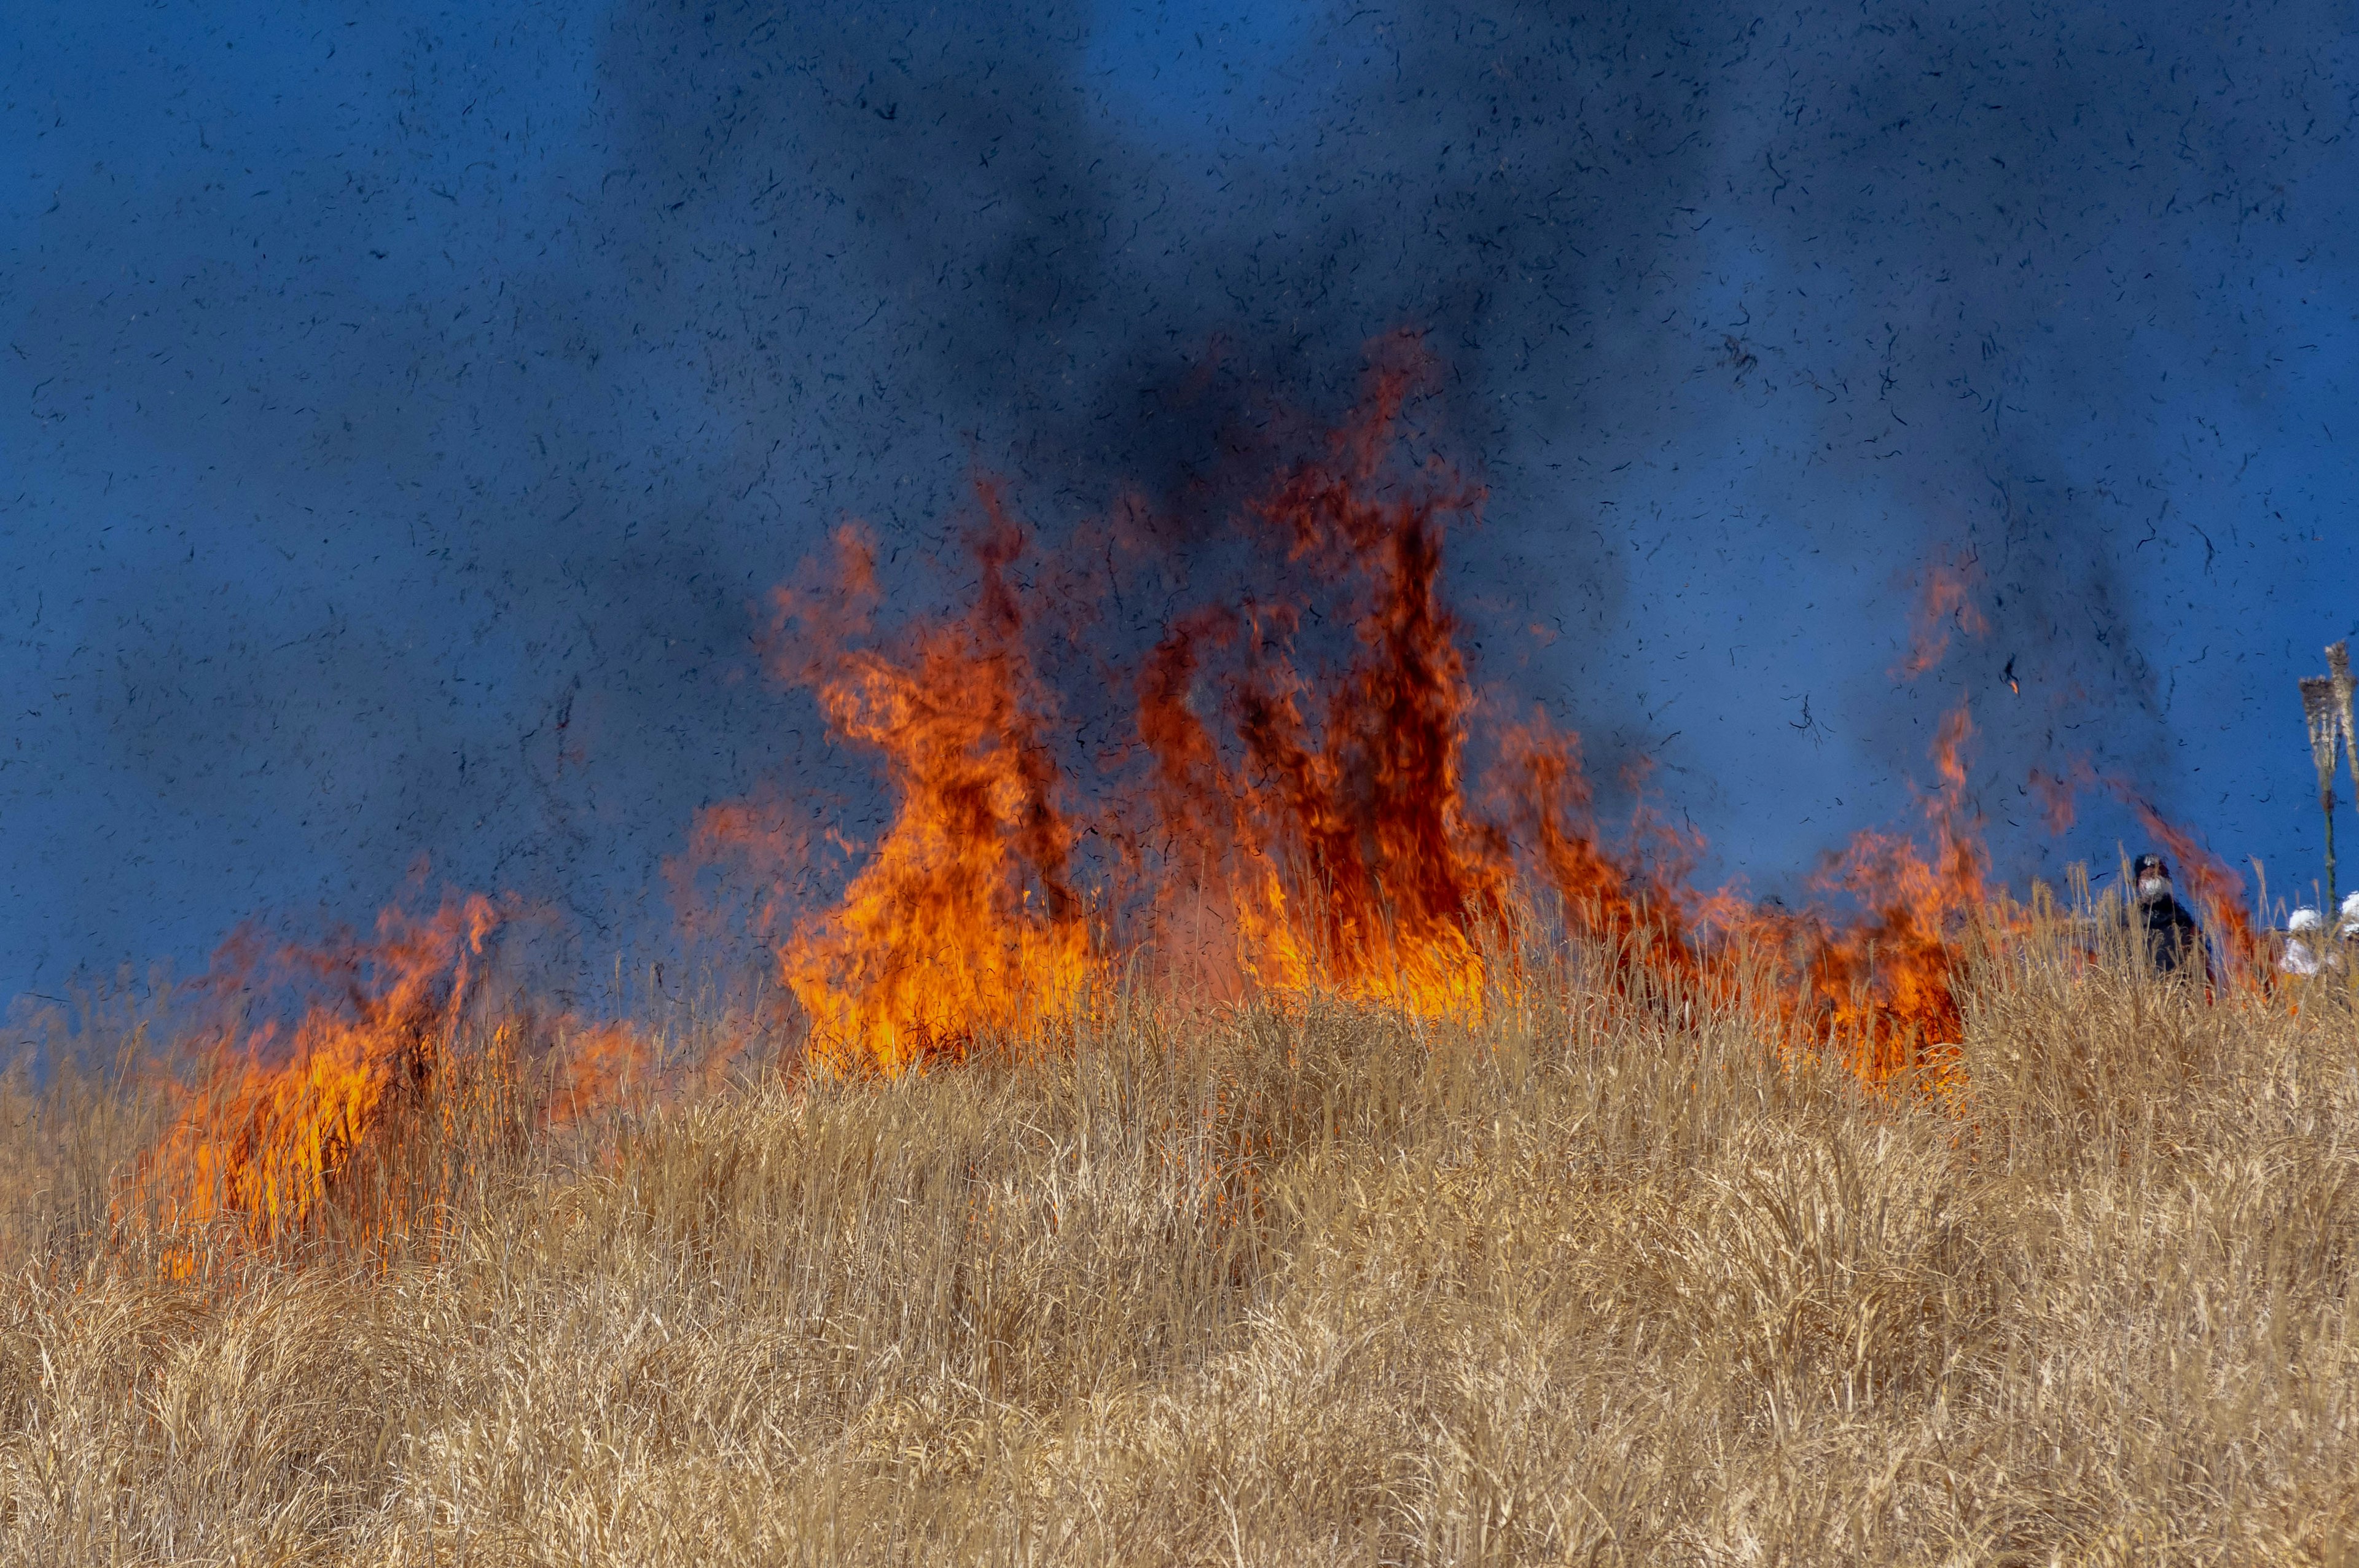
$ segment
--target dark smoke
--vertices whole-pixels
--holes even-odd
[[[1438,371],[1419,437],[1490,486],[1486,524],[1452,541],[1481,674],[1582,730],[1608,785],[1634,763],[1761,881],[1899,811],[1940,712],[1973,693],[1990,809],[2025,865],[2043,855],[2016,783],[2074,754],[2172,787],[2187,781],[2173,623],[2198,615],[2227,664],[2261,578],[2320,557],[2298,473],[2321,439],[2282,412],[2311,321],[2293,302],[2347,285],[2352,50],[2339,7],[1873,7],[1838,16],[1698,6],[1321,6],[1299,22],[1209,8],[642,4],[324,26],[307,10],[259,4],[135,44],[92,21],[44,17],[8,63],[7,125],[30,176],[13,193],[3,511],[15,741],[0,782],[9,818],[8,981],[48,985],[75,961],[200,950],[251,907],[316,903],[361,915],[430,853],[437,876],[554,901],[610,944],[664,914],[653,871],[700,806],[773,782],[862,802],[859,766],[827,752],[808,704],[758,676],[753,606],[847,514],[878,529],[889,583],[933,600],[959,592],[973,475],[999,474],[1052,557],[1077,523],[1132,494],[1204,561],[1243,486],[1353,398],[1373,342],[1412,330]],[[1913,687],[1891,681],[1919,567],[1965,557],[1991,628]],[[2298,830],[2246,801],[2234,826],[2271,849]],[[1169,603],[1140,602],[1120,632],[1144,646]]]

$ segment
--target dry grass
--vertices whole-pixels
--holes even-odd
[[[2359,1560],[2359,1041],[2347,996],[2210,1003],[2187,990],[2032,958],[1988,965],[1969,1011],[1966,1102],[1865,1094],[1837,1071],[1785,1065],[1735,1019],[1680,1027],[1563,980],[1479,1029],[1426,1026],[1333,1006],[1197,1017],[1137,1000],[1004,1059],[887,1084],[738,1090],[533,1144],[490,1168],[451,1217],[441,1248],[382,1265],[250,1260],[176,1282],[153,1267],[153,1238],[107,1227],[105,1184],[144,1124],[105,1098],[16,1095],[10,1278],[0,1288],[0,1559],[14,1563],[2340,1563]]]

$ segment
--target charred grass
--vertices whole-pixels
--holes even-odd
[[[1734,1012],[1614,1000],[1573,963],[1479,1025],[1437,1024],[1327,1002],[1206,1011],[1134,994],[1046,1036],[894,1081],[792,1084],[773,1076],[541,1136],[488,1135],[403,1245],[241,1251],[221,1237],[161,1236],[114,1195],[156,1117],[114,1078],[16,1087],[7,1103],[7,1279],[0,1286],[0,1560],[35,1563],[2347,1563],[2359,1553],[2359,1033],[2347,992],[2217,1000],[2111,969],[2001,954],[1981,965],[1967,1010],[1964,1093],[1864,1089],[1841,1068],[1797,1058]]]

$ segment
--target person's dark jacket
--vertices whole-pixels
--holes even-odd
[[[2190,913],[2170,893],[2155,900],[2134,898],[2122,918],[2138,938],[2138,946],[2154,972],[2168,975],[2185,969],[2200,977],[2206,972],[2203,940],[2200,926]]]

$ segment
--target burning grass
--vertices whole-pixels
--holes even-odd
[[[366,1193],[328,1183],[301,1244],[258,1251],[216,1226],[198,1268],[158,1270],[156,1238],[106,1203],[177,1108],[138,1119],[105,1092],[13,1098],[9,1264],[0,1316],[0,1557],[25,1562],[510,1563],[1044,1562],[2343,1562],[2359,1547],[2359,1036],[2348,992],[2323,986],[2288,999],[2158,982],[2081,952],[2079,927],[2044,915],[1980,950],[1961,989],[1962,1090],[1948,1099],[1870,1089],[1845,1065],[1790,1050],[1776,999],[1587,949],[1523,964],[1514,993],[1441,1020],[1338,998],[1214,1006],[1114,992],[1045,1032],[981,1043],[958,1069],[754,1083],[560,1125],[528,1117],[436,1160],[466,1171],[431,1238],[357,1249]],[[426,1088],[404,1128],[423,1143],[469,1136]],[[451,1048],[481,1048],[498,1025],[468,1017]]]

